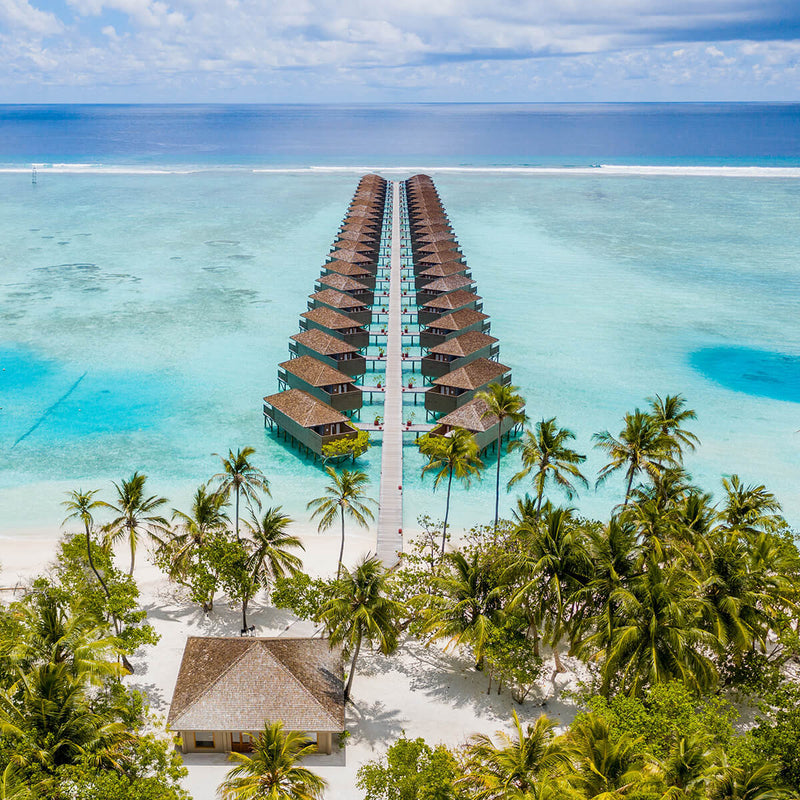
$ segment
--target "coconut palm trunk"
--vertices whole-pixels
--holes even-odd
[[[248,629],[247,620],[247,613],[249,601],[249,597],[244,597],[242,603],[242,630],[245,631]]]
[[[238,482],[236,485],[235,498],[235,528],[236,538],[238,542],[240,540],[239,527],[239,514],[240,494],[240,490]]]
[[[495,514],[494,517],[494,533],[496,536],[499,518],[499,505],[500,483],[500,467],[502,440],[502,426],[503,418],[500,416],[498,424],[497,453],[496,484]]]
[[[441,552],[441,556],[443,559],[445,552],[446,538],[449,514],[449,510],[451,494],[451,489],[453,474],[453,466],[451,463],[449,470],[448,482],[446,500],[446,508],[443,526]]]
[[[337,580],[339,579],[341,572],[345,539],[345,521],[344,506],[340,506],[341,528],[341,540],[337,571]]]
[[[356,663],[362,642],[362,635],[359,633],[356,643],[347,682],[344,693],[344,698],[346,702],[349,699],[355,672]]]

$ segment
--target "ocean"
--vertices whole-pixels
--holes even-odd
[[[800,287],[800,106],[790,104],[642,105],[200,106],[0,106],[0,536],[34,535],[61,522],[63,494],[70,488],[101,489],[138,469],[150,475],[151,489],[183,509],[196,486],[218,470],[217,454],[250,443],[271,482],[273,499],[303,523],[307,500],[322,493],[322,469],[264,432],[260,398],[276,390],[276,373],[360,173],[375,170],[394,180],[424,170],[434,177],[501,345],[501,361],[510,366],[533,420],[553,416],[576,432],[576,448],[589,455],[585,471],[593,478],[603,459],[591,446],[592,432],[620,429],[622,416],[654,394],[683,393],[696,411],[701,447],[686,460],[698,483],[718,493],[720,476],[734,472],[777,493],[792,524],[799,525],[800,329],[796,321]],[[405,458],[405,528],[411,529],[419,512],[441,517],[445,498],[419,477],[422,461],[411,444]],[[455,494],[453,518],[457,527],[487,520],[494,486],[490,471],[484,480]],[[582,493],[575,503],[586,515],[606,516],[623,492],[621,479]],[[377,498],[380,448],[374,447],[363,461]],[[504,479],[518,469],[517,455],[503,457]],[[422,422],[425,411],[407,398],[407,414]],[[509,509],[517,491],[502,499]]]

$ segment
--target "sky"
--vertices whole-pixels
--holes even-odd
[[[0,103],[73,102],[538,102],[799,100],[800,90],[800,0],[382,0],[0,0]]]

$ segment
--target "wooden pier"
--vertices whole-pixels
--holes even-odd
[[[403,186],[400,182],[392,181],[391,253],[389,271],[389,294],[386,345],[386,363],[384,415],[377,539],[377,555],[388,569],[395,566],[399,560],[399,554],[403,548],[403,438],[402,329],[401,248],[402,232],[400,214],[400,194]]]

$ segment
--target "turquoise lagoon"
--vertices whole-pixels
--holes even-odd
[[[67,174],[43,171],[34,187],[25,171],[0,175],[0,536],[52,529],[64,516],[60,504],[67,488],[110,488],[110,481],[143,469],[157,492],[183,508],[197,485],[218,470],[217,453],[251,443],[271,482],[273,499],[305,523],[305,501],[320,494],[325,478],[322,469],[264,431],[260,398],[276,390],[276,365],[288,357],[287,345],[359,175],[357,171],[216,170],[160,174],[131,171]],[[792,524],[799,525],[800,403],[800,181],[796,178],[633,174],[627,175],[431,170],[472,269],[502,351],[534,419],[553,415],[576,432],[578,449],[589,454],[586,473],[594,476],[603,459],[591,449],[592,432],[619,429],[622,415],[655,393],[684,393],[698,413],[696,428],[703,446],[687,460],[697,480],[716,491],[722,473],[738,472],[746,482],[763,482],[779,495]],[[419,478],[422,460],[410,444],[405,451],[405,528],[412,529],[418,513],[442,514],[444,497]],[[493,488],[492,471],[481,482],[455,493],[453,519],[459,527],[489,518]],[[621,480],[583,492],[578,504],[586,514],[605,515],[620,498]],[[380,446],[364,459],[377,498]],[[501,465],[505,481],[518,466],[513,454]],[[409,412],[424,420],[424,411],[407,400]]]

